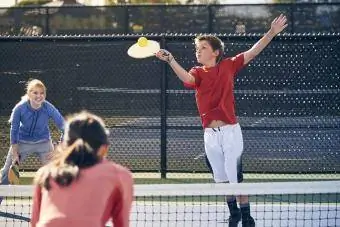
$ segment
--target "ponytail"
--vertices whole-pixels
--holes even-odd
[[[82,139],[78,139],[72,144],[62,151],[62,148],[58,147],[51,163],[41,169],[37,174],[34,180],[34,183],[49,190],[51,187],[50,183],[50,179],[53,179],[59,186],[66,187],[70,185],[74,180],[78,179],[80,173],[80,169],[92,166],[99,162],[101,160],[93,150],[91,146]]]

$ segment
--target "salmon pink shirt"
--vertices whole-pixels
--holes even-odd
[[[129,218],[131,206],[133,199],[133,179],[131,173],[126,168],[108,161],[103,159],[103,161],[91,167],[81,170],[79,178],[70,185],[66,187],[61,187],[52,179],[50,182],[51,187],[49,191],[36,185],[33,201],[33,208],[31,222],[31,227],[69,227],[73,226],[78,227],[104,227],[110,217],[115,227],[129,227]]]

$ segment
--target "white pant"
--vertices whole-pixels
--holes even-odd
[[[232,125],[226,125],[221,127],[215,128],[205,128],[204,133],[204,137],[205,151],[213,172],[214,180],[217,183],[227,182],[234,183],[238,183],[243,180],[242,169],[241,157],[243,150],[243,139],[241,129],[239,123]]]

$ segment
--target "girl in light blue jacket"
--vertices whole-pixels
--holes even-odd
[[[9,184],[8,177],[8,172],[12,163],[19,163],[25,160],[28,155],[35,153],[38,155],[42,163],[46,163],[49,155],[53,150],[53,146],[50,133],[49,124],[49,119],[53,119],[58,128],[62,132],[64,129],[64,118],[56,108],[49,102],[45,100],[46,96],[46,87],[40,80],[34,79],[27,83],[27,91],[26,95],[22,97],[21,101],[17,103],[13,109],[9,122],[11,123],[10,138],[11,145],[8,153],[4,167],[1,170],[1,184]]]

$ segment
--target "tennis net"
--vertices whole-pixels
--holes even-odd
[[[284,182],[262,183],[222,184],[168,184],[146,185],[135,185],[135,199],[131,215],[131,226],[209,226],[227,226],[229,212],[225,202],[225,195],[249,195],[251,207],[251,213],[256,222],[256,226],[294,226],[298,227],[305,226],[325,226],[329,227],[340,226],[340,181],[311,181],[309,182]],[[29,219],[31,211],[33,186],[0,186],[0,195],[4,198],[1,205],[0,226],[29,226]]]

